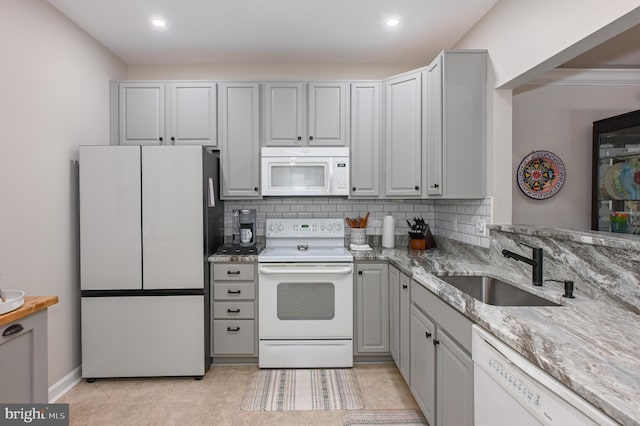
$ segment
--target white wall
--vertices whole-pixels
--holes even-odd
[[[576,80],[542,85],[526,85],[515,91],[513,98],[513,153],[511,175],[515,176],[516,170],[522,159],[533,150],[546,150],[554,152],[562,159],[566,169],[566,179],[561,191],[548,200],[534,200],[527,197],[520,191],[514,178],[511,183],[513,198],[513,224],[540,225],[581,230],[590,230],[592,159],[592,125],[594,121],[634,110],[640,109],[640,71],[636,71],[636,82],[625,83],[623,79],[616,81],[616,70],[608,70],[607,75],[608,80],[589,78],[589,72],[580,72],[585,77],[581,82]],[[569,74],[573,70],[557,70]],[[627,73],[621,71],[622,77]]]
[[[501,0],[456,44],[455,48],[484,49],[489,50],[488,79],[489,83],[487,125],[488,158],[487,177],[489,196],[493,198],[493,223],[512,223],[512,193],[510,189],[514,178],[510,164],[512,156],[512,123],[511,90],[540,76],[640,22],[640,0],[621,0],[614,2],[604,2],[600,0]]]
[[[77,149],[79,144],[108,144],[109,79],[126,78],[126,65],[82,30],[42,0],[1,0],[0,5],[0,126],[2,137],[0,146],[0,286],[6,289],[22,289],[29,295],[57,295],[61,302],[49,309],[49,385],[53,384],[80,365],[79,279]]]
[[[198,64],[176,65],[143,65],[129,64],[128,79],[179,79],[252,80],[319,80],[382,79],[416,68],[413,64],[274,64]],[[430,61],[426,60],[425,65]]]

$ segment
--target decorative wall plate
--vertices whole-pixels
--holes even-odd
[[[523,159],[518,167],[516,174],[518,185],[522,192],[529,197],[535,199],[546,199],[551,197],[557,193],[563,185],[565,178],[565,169],[562,160],[554,153],[547,151],[534,151]]]

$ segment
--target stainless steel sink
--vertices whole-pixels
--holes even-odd
[[[487,304],[499,306],[560,306],[560,305],[511,285],[498,279],[486,276],[475,275],[473,276],[438,276],[438,278],[457,288],[457,289],[482,302]]]

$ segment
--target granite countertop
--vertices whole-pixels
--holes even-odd
[[[355,261],[387,260],[475,323],[492,333],[549,374],[619,422],[626,425],[640,425],[640,316],[604,300],[597,300],[580,291],[580,285],[576,284],[575,299],[562,298],[563,284],[546,282],[542,288],[534,288],[529,279],[516,271],[509,270],[504,264],[492,265],[476,250],[450,252],[440,249],[417,251],[405,249],[375,249],[371,251],[352,251]],[[562,305],[547,307],[500,307],[481,303],[433,275],[467,275],[482,274],[496,277]]]
[[[19,308],[13,311],[0,315],[0,326],[2,326],[21,319],[25,317],[36,313],[53,305],[58,303],[58,296],[25,296],[23,305]]]

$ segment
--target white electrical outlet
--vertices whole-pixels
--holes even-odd
[[[480,236],[487,236],[487,231],[486,222],[483,220],[482,220],[476,224],[475,227],[476,234]]]
[[[458,220],[457,216],[454,216],[453,219],[453,231],[456,232],[458,231]]]

